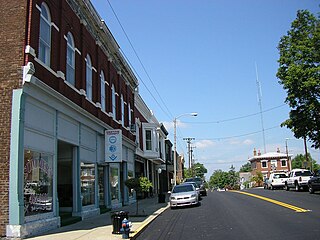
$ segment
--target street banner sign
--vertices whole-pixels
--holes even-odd
[[[122,160],[122,130],[118,129],[114,129],[112,130],[106,130],[105,133],[105,162],[110,163],[121,162]]]

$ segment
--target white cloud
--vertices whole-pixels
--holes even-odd
[[[171,131],[172,129],[172,132],[174,128],[174,124],[172,120],[171,122],[162,122],[167,130],[167,131]],[[179,128],[185,128],[189,125],[185,124],[187,123],[181,122],[178,118],[176,122],[176,127]]]
[[[199,140],[201,141],[197,141],[195,144],[196,147],[200,149],[202,149],[212,147],[216,145],[214,141],[210,140]]]

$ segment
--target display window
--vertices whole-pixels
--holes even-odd
[[[42,213],[52,212],[53,186],[53,156],[49,154],[34,151],[26,149],[24,152],[24,202],[25,216],[29,216]]]
[[[119,201],[119,167],[115,165],[111,164],[110,169],[110,179],[111,199],[114,203],[115,202]]]
[[[91,163],[90,164],[81,162],[81,167],[81,192],[82,206],[85,206],[95,204],[95,165]]]

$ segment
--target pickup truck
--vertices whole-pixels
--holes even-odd
[[[287,175],[283,173],[271,173],[269,179],[267,181],[267,188],[272,190],[276,188],[282,188],[282,190],[285,186],[285,182],[287,179]]]
[[[288,192],[290,189],[290,188],[294,188],[298,192],[301,188],[306,189],[308,188],[308,182],[312,176],[312,174],[309,170],[303,169],[292,169],[294,170],[290,171],[289,176],[286,180],[285,183],[285,188]]]

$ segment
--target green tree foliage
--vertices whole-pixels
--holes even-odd
[[[297,17],[292,23],[291,28],[286,35],[282,37],[279,43],[278,48],[280,55],[277,75],[279,82],[287,92],[286,103],[288,103],[291,109],[288,119],[280,125],[285,126],[291,129],[297,138],[306,138],[313,143],[312,147],[319,148],[320,144],[319,132],[320,126],[320,37],[320,19],[315,16],[306,10],[298,10]]]
[[[299,154],[294,158],[292,160],[292,168],[306,168],[306,167],[314,172],[317,172],[315,171],[320,170],[320,165],[316,163],[318,162],[316,160],[312,159],[311,155],[308,152],[308,162],[306,162],[306,158],[304,154]]]
[[[263,177],[262,173],[259,171],[255,174],[257,175],[252,176],[251,181],[254,181],[258,187],[262,186],[263,180],[264,180]]]
[[[204,181],[204,176],[206,172],[207,174],[207,169],[205,168],[203,164],[199,163],[195,163],[193,166],[193,168],[187,169],[185,167],[184,172],[184,178],[201,177]]]
[[[215,170],[211,176],[209,182],[209,187],[212,188],[226,188],[226,187],[234,189],[234,188],[238,188],[239,176],[235,169],[233,165],[229,168],[231,169],[227,172],[220,170]]]
[[[151,182],[149,181],[147,177],[141,177],[139,178],[132,178],[128,179],[125,181],[125,185],[131,190],[132,189],[138,193],[139,192],[148,192],[151,187],[153,186]],[[136,198],[136,215],[138,215],[138,198]]]
[[[240,171],[241,172],[251,172],[251,164],[252,163],[248,162],[247,163],[241,166]]]

